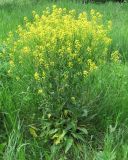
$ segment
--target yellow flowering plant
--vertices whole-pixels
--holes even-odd
[[[38,115],[34,117],[40,118],[41,129],[40,127],[41,133],[37,136],[41,137],[46,144],[57,145],[64,144],[61,146],[65,148],[65,153],[67,153],[74,143],[84,143],[84,138],[88,135],[88,130],[85,126],[87,114],[86,101],[86,94],[88,94],[86,81],[93,72],[97,70],[100,65],[106,63],[108,55],[108,49],[111,43],[111,38],[108,36],[111,28],[110,20],[106,26],[102,23],[102,15],[98,12],[91,10],[89,18],[85,12],[81,13],[78,16],[74,10],[68,11],[67,9],[54,6],[51,8],[46,8],[42,15],[39,15],[33,10],[33,21],[29,22],[25,16],[24,21],[24,27],[18,26],[16,33],[10,34],[6,42],[6,53],[9,64],[7,75],[12,79],[12,83],[19,89],[16,94],[19,99],[16,101],[22,101],[21,105],[27,107],[30,113],[29,107],[34,107],[34,111]],[[113,54],[111,58],[118,59],[117,54]],[[31,103],[27,103],[28,100]],[[27,105],[32,104],[32,106]]]

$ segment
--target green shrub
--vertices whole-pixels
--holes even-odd
[[[83,144],[85,144],[88,136],[95,127],[92,120],[95,115],[88,114],[89,110],[88,106],[90,93],[88,85],[91,81],[93,83],[94,78],[93,74],[99,70],[100,66],[104,65],[109,57],[108,50],[111,43],[111,39],[109,36],[109,32],[111,28],[111,21],[105,27],[102,22],[102,15],[94,10],[91,10],[90,17],[87,17],[86,13],[76,14],[74,10],[71,11],[53,6],[53,9],[47,8],[45,12],[40,16],[33,10],[34,20],[30,23],[26,17],[24,18],[25,22],[24,27],[19,26],[17,32],[13,34],[11,32],[8,38],[4,45],[6,47],[3,51],[2,60],[8,62],[6,75],[9,80],[11,92],[13,93],[14,101],[15,106],[20,106],[20,115],[26,125],[30,125],[29,132],[34,138],[39,139],[43,142],[43,145],[52,150],[52,154],[60,152],[60,159],[62,154],[66,154],[70,157],[71,153],[74,154],[75,147],[82,153]],[[111,58],[116,62],[119,60],[119,55],[117,51],[112,54]],[[76,155],[76,159],[80,158],[80,154]],[[71,149],[69,156],[68,154],[69,149]]]

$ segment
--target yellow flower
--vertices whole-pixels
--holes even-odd
[[[24,21],[27,22],[28,21],[27,17],[24,17]]]
[[[46,75],[46,74],[43,70],[42,74],[42,78],[45,79]]]
[[[40,78],[38,73],[36,71],[34,75],[35,80],[37,80],[38,82],[39,78]]]
[[[88,59],[89,71],[93,71],[93,70],[97,69],[97,67],[95,63],[90,59]]]
[[[42,94],[43,92],[42,88],[41,90],[40,88],[38,91],[38,94]]]
[[[84,70],[86,71],[83,71],[84,78],[85,77],[89,76],[88,75],[88,71]]]
[[[69,47],[68,46],[67,51],[68,53],[72,53],[72,49]]]
[[[24,54],[28,54],[30,52],[30,48],[26,46],[27,47],[24,47],[22,51],[23,51]]]
[[[93,9],[91,9],[91,14],[92,16],[95,15],[95,10]]]
[[[87,50],[90,54],[91,52],[91,48],[89,47],[87,47]]]
[[[75,10],[71,10],[70,12],[69,10],[69,14],[73,16],[74,16],[76,15],[76,11]]]
[[[34,18],[36,19],[34,20],[39,20],[39,18],[40,18],[38,14],[35,14]]]

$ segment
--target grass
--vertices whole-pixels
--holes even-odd
[[[118,4],[120,3],[90,4],[85,5],[78,3],[66,1],[61,2],[41,1],[11,1],[6,0],[4,1],[0,0],[0,51],[2,48],[2,43],[6,38],[10,30],[11,31],[15,31],[18,25],[24,25],[24,17],[27,16],[31,21],[32,17],[32,11],[34,10],[41,14],[44,9],[48,6],[52,6],[54,3],[61,7],[65,7],[69,9],[75,9],[79,13],[83,11],[89,12],[92,8],[98,11],[103,14],[104,18],[104,24],[108,20],[112,20],[113,24],[111,35],[113,41],[110,50],[119,50],[121,54],[121,58],[122,62],[118,64],[106,64],[99,72],[94,74],[95,79],[89,79],[88,86],[89,93],[88,102],[90,103],[86,104],[90,107],[90,112],[95,118],[89,121],[93,122],[94,128],[90,133],[90,137],[88,147],[85,144],[83,154],[74,148],[72,149],[70,160],[75,155],[77,160],[81,159],[84,160],[128,160],[128,144],[127,140],[128,136],[128,124],[127,126],[128,118],[127,119],[128,111],[128,89],[127,91],[128,85],[128,74],[128,67],[127,63],[128,55],[127,56],[128,48],[128,37],[127,39],[128,31],[128,16],[127,12],[128,8],[128,3]],[[34,139],[33,137],[29,135],[28,131],[30,127],[29,124],[32,121],[34,114],[32,109],[33,105],[28,99],[27,101],[31,106],[31,110],[22,111],[22,115],[20,115],[22,108],[22,101],[17,103],[18,97],[11,89],[15,87],[8,80],[6,81],[6,75],[4,75],[4,66],[1,65],[2,63],[0,59],[0,76],[4,77],[5,79],[0,79],[0,159],[5,160],[29,160],[31,159],[36,160],[40,159],[53,160],[53,155],[57,152],[53,147],[49,152],[49,147],[44,146],[42,145],[43,141]],[[14,97],[17,97],[17,100],[14,100]],[[32,116],[28,115],[33,112]],[[64,157],[59,160],[64,160]],[[27,119],[28,116],[31,119]],[[27,102],[25,105],[28,106]],[[101,132],[102,129],[104,133]]]

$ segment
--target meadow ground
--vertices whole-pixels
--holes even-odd
[[[63,160],[67,159],[76,160],[82,159],[83,160],[128,160],[128,87],[128,67],[127,63],[128,59],[128,3],[96,3],[84,4],[66,1],[61,2],[41,1],[14,1],[0,0],[0,53],[3,49],[3,42],[7,37],[10,31],[14,32],[17,29],[18,25],[24,25],[24,17],[28,17],[31,22],[32,18],[32,10],[36,11],[40,16],[46,7],[52,7],[55,3],[58,7],[67,8],[68,10],[75,9],[77,14],[85,11],[88,15],[91,9],[93,9],[100,12],[103,16],[103,24],[110,20],[112,21],[112,29],[109,36],[112,38],[112,43],[109,48],[109,53],[118,50],[120,54],[120,63],[106,63],[100,71],[94,73],[93,77],[91,77],[86,81],[88,88],[86,101],[89,108],[89,118],[87,118],[87,124],[89,135],[85,139],[84,143],[80,146],[78,145],[76,149],[74,143],[73,145],[69,139],[66,149],[70,149],[67,154],[63,152],[63,148],[59,149],[54,148],[51,144],[47,145],[43,142],[46,141],[40,137],[38,139],[37,135],[40,134],[40,130],[44,130],[40,126],[39,120],[34,118],[42,117],[40,111],[37,112],[38,116],[35,116],[36,112],[35,108],[39,105],[33,97],[25,96],[25,100],[19,99],[21,93],[20,92],[25,85],[21,86],[19,84],[15,86],[13,82],[6,76],[6,69],[7,63],[2,61],[2,57],[0,60],[0,159],[7,160],[36,160],[41,159],[52,160],[56,159]],[[87,130],[83,130],[84,134]],[[33,127],[32,122],[35,123]],[[35,127],[34,127],[36,123],[38,125]]]

